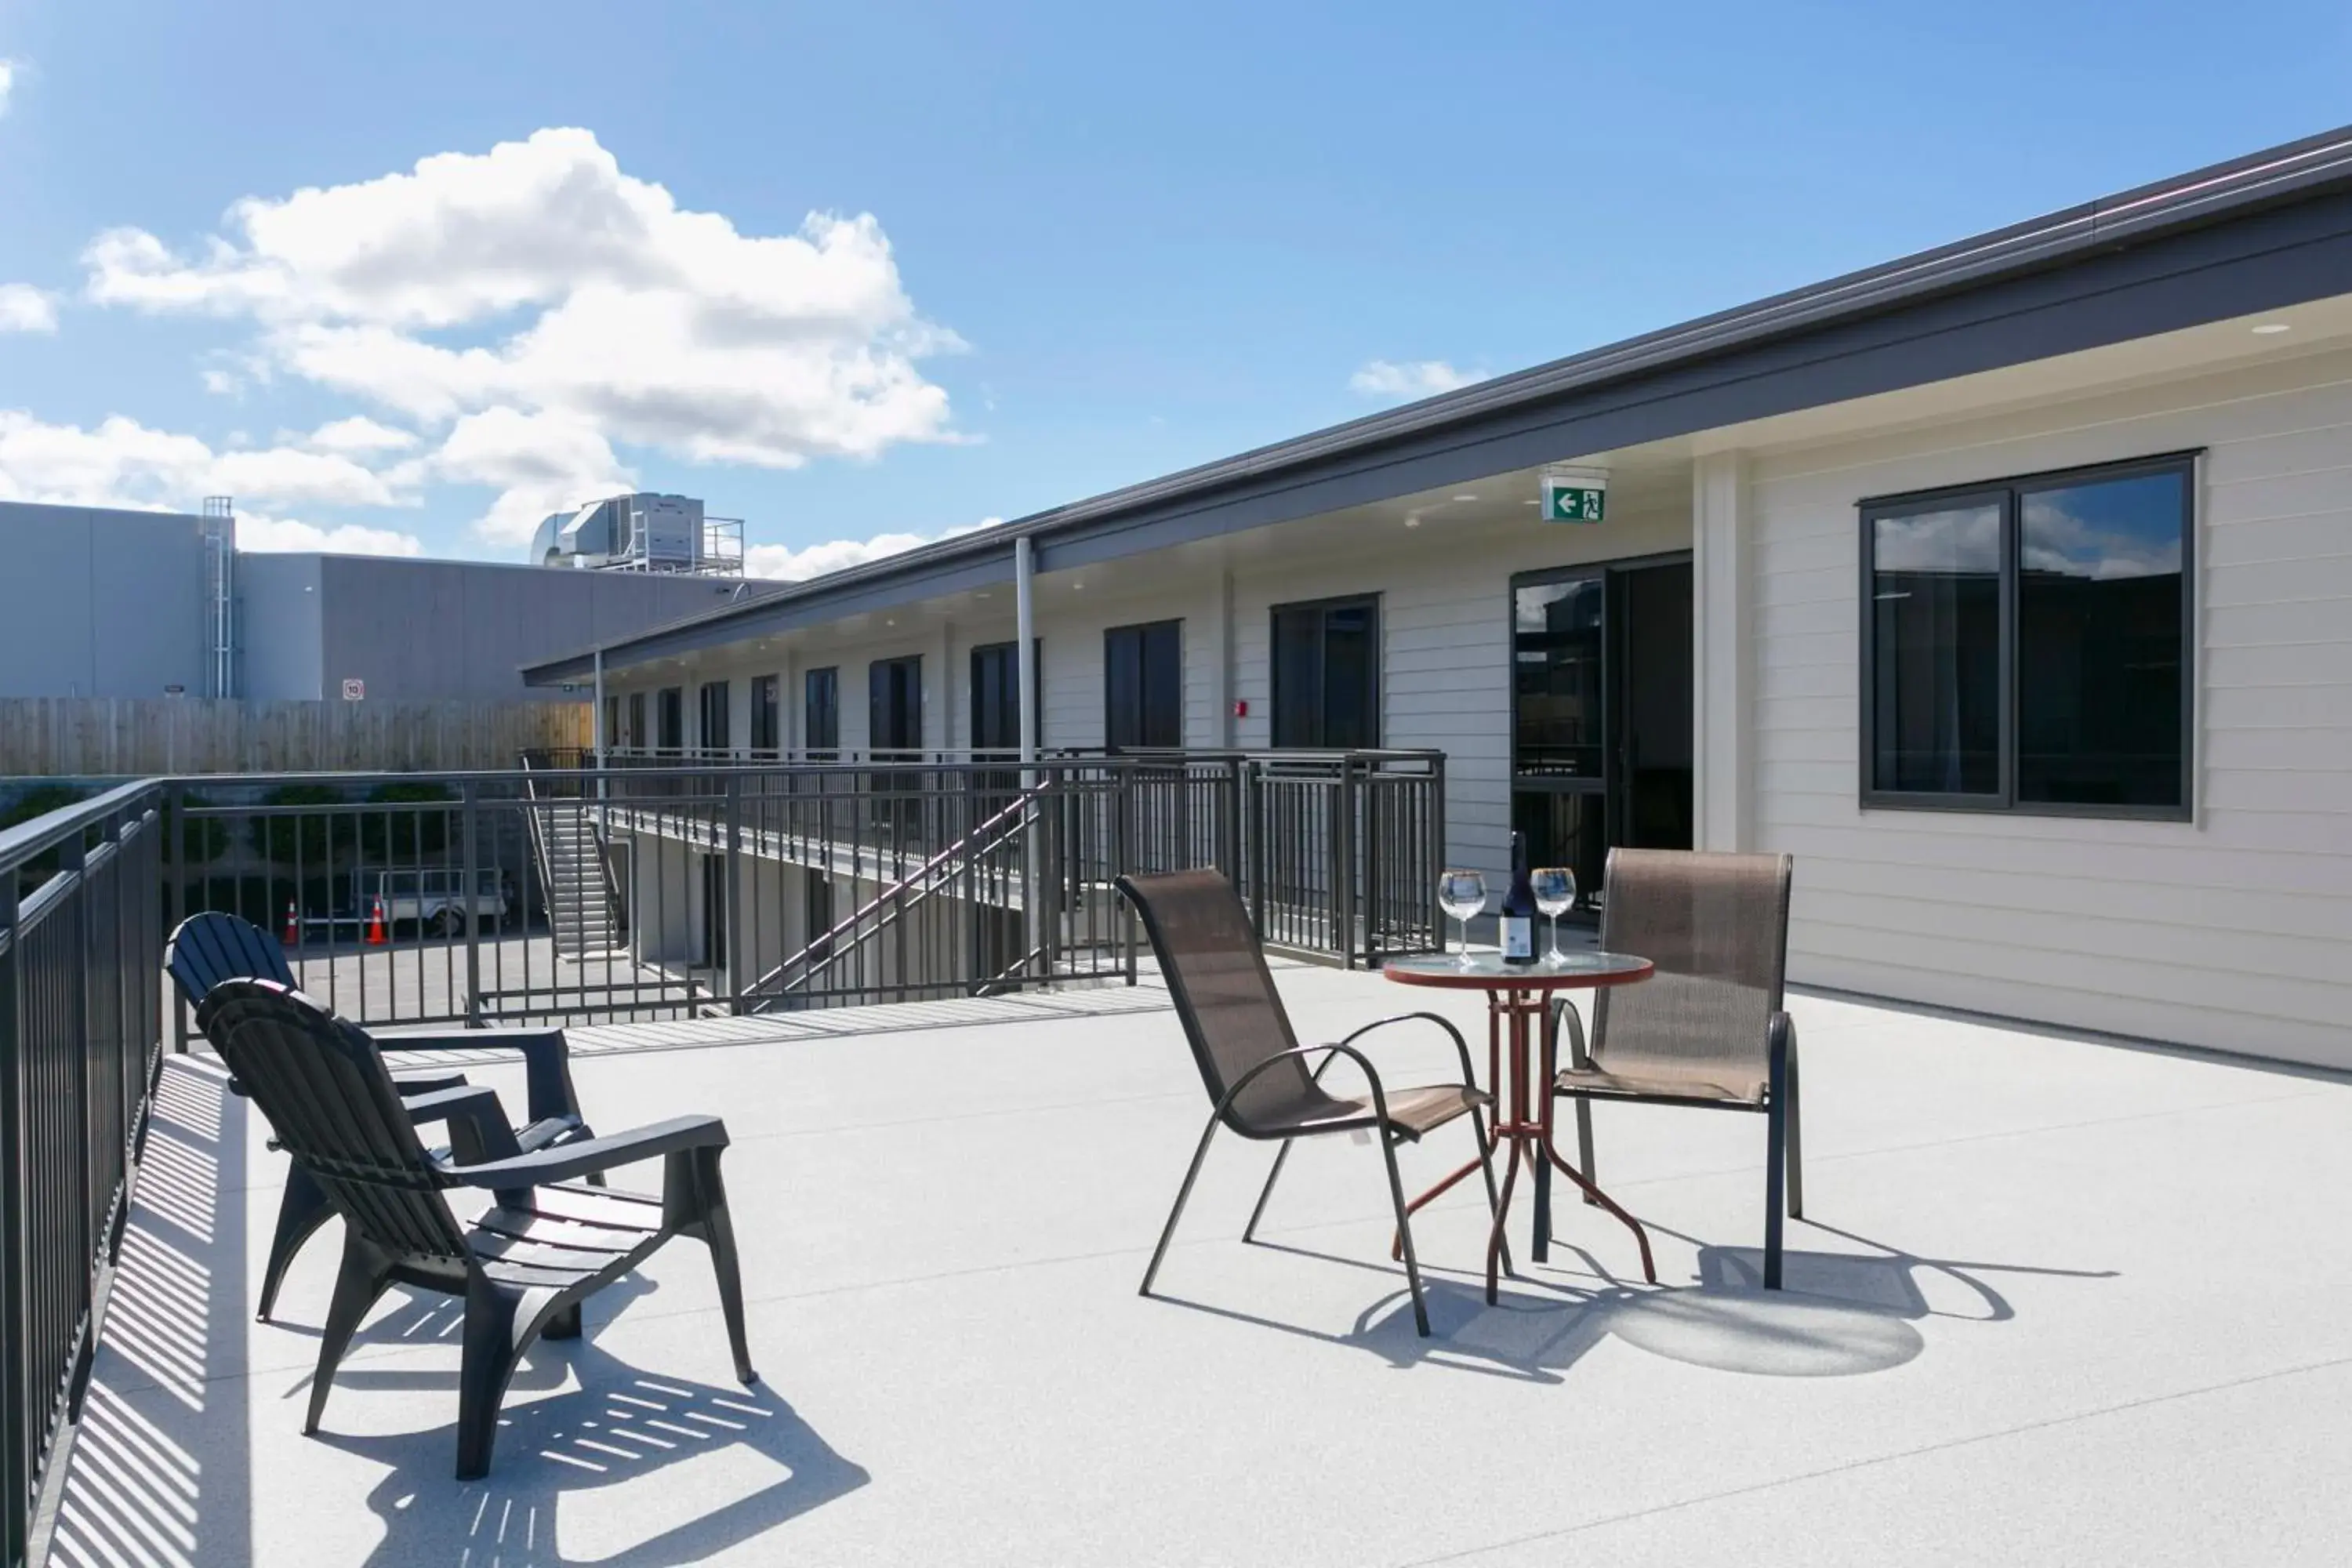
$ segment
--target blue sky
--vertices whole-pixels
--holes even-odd
[[[367,546],[514,559],[535,512],[627,482],[688,492],[747,520],[767,570],[804,573],[885,544],[1036,510],[1370,411],[1450,379],[1515,369],[2352,119],[2352,17],[2338,5],[2139,5],[2121,30],[2109,5],[777,5],[137,4],[125,0],[0,1],[0,497],[193,506],[208,490],[236,492],[250,542]]]

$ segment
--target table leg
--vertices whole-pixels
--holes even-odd
[[[1405,1212],[1407,1218],[1469,1175],[1480,1170],[1482,1162],[1473,1159],[1406,1204]],[[1392,1236],[1391,1260],[1402,1261],[1402,1232],[1393,1232]]]
[[[1581,1171],[1562,1157],[1546,1137],[1542,1147],[1550,1163],[1575,1182],[1588,1197],[1619,1219],[1632,1230],[1639,1247],[1643,1273],[1647,1283],[1657,1283],[1650,1246],[1644,1227],[1637,1220],[1585,1177]]]

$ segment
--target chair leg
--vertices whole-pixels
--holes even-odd
[[[750,1359],[739,1262],[730,1214],[720,1178],[718,1149],[695,1150],[705,1202],[704,1220],[705,1238],[710,1252],[737,1379],[748,1386],[759,1379]]]
[[[576,1302],[552,1315],[542,1328],[539,1337],[551,1341],[565,1341],[581,1338],[584,1331],[583,1303]]]
[[[1423,1339],[1431,1336],[1431,1327],[1425,1306],[1399,1168],[1395,1157],[1395,1143],[1383,1131],[1380,1135],[1395,1214],[1403,1262],[1407,1274],[1418,1334]]]
[[[503,1396],[520,1354],[513,1331],[518,1300],[476,1274],[470,1278],[467,1295],[459,1395],[458,1435],[456,1478],[460,1480],[479,1479],[489,1468]]]
[[[1188,1200],[1218,1124],[1213,1113],[1207,1122],[1144,1277],[1139,1294],[1148,1297]]]
[[[1591,1102],[1580,1095],[1575,1101],[1575,1113],[1578,1139],[1578,1167],[1589,1183],[1597,1187],[1598,1184],[1591,1117]],[[1598,1206],[1598,1200],[1588,1192],[1583,1199],[1586,1204]]]
[[[269,1255],[266,1263],[257,1310],[257,1321],[268,1321],[288,1268],[305,1244],[333,1212],[329,1198],[299,1163],[290,1165],[283,1192]]]
[[[1765,1247],[1763,1285],[1766,1289],[1780,1289],[1782,1282],[1783,1212],[1786,1131],[1782,1104],[1776,1099],[1768,1110],[1768,1136]]]
[[[1803,1217],[1803,1209],[1799,1055],[1792,1037],[1788,1050],[1786,1074],[1787,1213],[1793,1217]]]
[[[1284,1168],[1293,1140],[1286,1137],[1280,1142],[1275,1161],[1244,1230],[1243,1238],[1245,1243],[1254,1241],[1255,1233],[1263,1216],[1276,1184]]]
[[[382,1251],[355,1234],[347,1232],[342,1260],[320,1339],[320,1347],[303,1430],[305,1436],[317,1432],[336,1370],[360,1324],[391,1281],[391,1262]]]

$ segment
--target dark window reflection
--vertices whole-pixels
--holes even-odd
[[[2018,796],[2021,801],[2158,806],[2182,805],[2185,475],[2168,472],[2026,492],[2020,499]]]
[[[1274,670],[1272,736],[1276,747],[1348,749],[1379,747],[1379,615],[1376,600],[1352,600],[1279,606],[1273,611]]]
[[[1598,909],[1603,889],[1607,847],[1604,817],[1606,797],[1594,792],[1515,791],[1512,805],[1512,827],[1525,836],[1530,868],[1566,867],[1575,874],[1579,891],[1578,915]]]
[[[1523,776],[1601,777],[1604,747],[1603,672],[1604,581],[1597,577],[1517,587],[1514,592],[1513,682],[1517,773]]]
[[[1880,790],[1988,795],[2000,791],[2000,580],[2002,549],[2002,507],[1988,503],[1873,519],[1873,778]]]

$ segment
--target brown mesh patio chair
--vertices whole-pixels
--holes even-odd
[[[737,1377],[752,1384],[734,1239],[719,1164],[728,1133],[717,1117],[685,1116],[627,1132],[524,1152],[489,1088],[467,1085],[415,1098],[399,1095],[371,1037],[306,995],[272,982],[233,978],[212,988],[198,1024],[278,1133],[286,1151],[344,1219],[344,1252],[321,1342],[303,1431],[316,1432],[338,1365],[367,1312],[393,1283],[465,1300],[456,1476],[469,1480],[488,1473],[504,1391],[532,1341],[578,1337],[583,1300],[632,1270],[672,1236],[697,1236],[709,1246]],[[653,1198],[578,1184],[586,1174],[658,1157],[665,1161],[662,1194]],[[449,1164],[430,1156],[415,1128],[427,1118],[449,1121],[459,1157]],[[465,1222],[453,1212],[448,1194],[461,1188],[488,1194],[488,1205]]]
[[[492,1026],[404,1027],[376,1036],[380,1048],[404,1051],[514,1049],[525,1058],[528,1121],[513,1129],[523,1152],[593,1136],[581,1111],[570,1072],[567,1041],[561,1027]],[[164,965],[185,1005],[199,1012],[214,987],[230,979],[260,979],[299,990],[283,946],[276,937],[235,915],[208,910],[190,917],[175,928],[165,948]],[[286,1274],[296,1255],[333,1211],[324,1194],[299,1166],[289,1171],[260,1286],[257,1317],[268,1321]],[[467,1085],[461,1069],[412,1069],[392,1073],[394,1089],[407,1100]],[[245,1093],[241,1079],[231,1079],[232,1091]],[[447,1150],[436,1150],[436,1157],[446,1162]]]
[[[1492,1206],[1496,1200],[1488,1139],[1479,1110],[1490,1098],[1475,1086],[1467,1044],[1451,1022],[1432,1013],[1408,1014],[1365,1026],[1333,1044],[1300,1046],[1271,978],[1246,911],[1233,884],[1213,869],[1118,878],[1117,887],[1137,910],[1171,995],[1213,1109],[1144,1278],[1140,1293],[1149,1296],[1214,1133],[1220,1125],[1244,1138],[1281,1143],[1243,1237],[1253,1240],[1294,1138],[1371,1131],[1381,1146],[1418,1332],[1426,1338],[1430,1329],[1395,1150],[1467,1113]],[[1371,1030],[1411,1020],[1425,1020],[1443,1029],[1456,1046],[1464,1074],[1460,1082],[1391,1089],[1353,1042]],[[1362,1073],[1366,1088],[1361,1094],[1335,1093],[1322,1084],[1324,1070],[1343,1056]]]
[[[1558,1035],[1567,1037],[1569,1065],[1561,1069],[1554,1054],[1545,1065],[1556,1096],[1575,1100],[1580,1167],[1588,1181],[1597,1181],[1590,1106],[1608,1100],[1758,1112],[1768,1117],[1764,1286],[1780,1289],[1784,1195],[1787,1214],[1802,1215],[1798,1059],[1794,1026],[1782,1009],[1791,865],[1789,856],[1615,848],[1608,858],[1600,941],[1603,949],[1649,957],[1656,970],[1646,983],[1598,992],[1589,1047],[1575,1009],[1563,1004],[1555,1011],[1556,1031],[1546,1048],[1556,1053]],[[1549,1235],[1549,1171],[1538,1166],[1538,1225]]]

